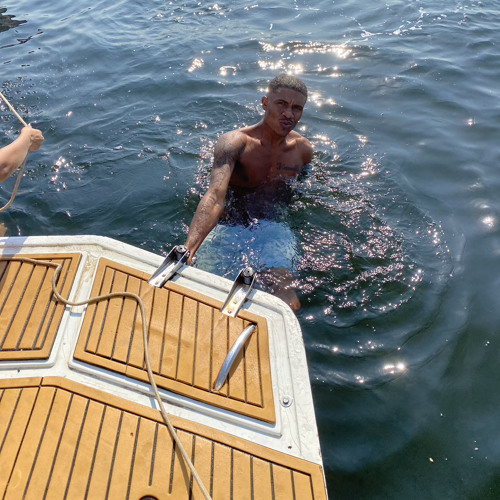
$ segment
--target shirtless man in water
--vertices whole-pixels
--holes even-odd
[[[191,223],[185,245],[191,251],[191,260],[209,233],[217,224],[224,212],[226,196],[229,186],[249,190],[254,190],[257,196],[276,186],[279,181],[288,180],[296,177],[305,165],[311,162],[313,150],[311,143],[294,130],[302,115],[307,98],[307,89],[304,83],[294,76],[283,74],[277,77],[270,83],[267,95],[262,98],[262,103],[265,113],[263,119],[257,124],[223,134],[215,145],[214,158],[209,187],[199,204]],[[295,310],[301,307],[295,294],[286,293],[278,294]]]

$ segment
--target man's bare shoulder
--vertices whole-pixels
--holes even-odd
[[[245,147],[246,143],[245,135],[241,134],[239,130],[235,130],[223,134],[218,139],[215,145],[214,152],[214,162],[213,167],[216,169],[225,165],[229,165],[232,169],[237,161],[238,161]]]
[[[218,148],[226,151],[233,150],[239,150],[246,145],[249,135],[244,131],[247,129],[238,129],[236,130],[230,131],[223,134],[219,137],[216,143],[216,148]]]
[[[294,131],[290,134],[295,142],[296,147],[300,154],[305,165],[306,164],[311,162],[314,150],[312,143],[306,138],[297,132]]]

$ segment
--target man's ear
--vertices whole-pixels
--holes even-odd
[[[267,109],[268,100],[267,96],[263,96],[265,97],[262,97],[262,105],[264,110]]]

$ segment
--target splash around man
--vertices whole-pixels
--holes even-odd
[[[216,225],[224,212],[226,197],[229,187],[253,191],[256,197],[271,190],[281,182],[295,178],[312,159],[313,149],[309,141],[294,130],[301,118],[307,98],[307,88],[302,81],[292,75],[282,74],[270,82],[267,95],[262,98],[264,113],[263,119],[259,123],[223,134],[216,143],[209,187],[200,202],[190,225],[185,245],[191,251],[191,260],[202,243]],[[294,292],[290,293],[282,286],[282,293],[276,292],[295,310],[301,307]],[[277,276],[289,275],[281,270],[277,270]]]

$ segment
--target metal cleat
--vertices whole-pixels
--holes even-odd
[[[150,278],[148,282],[150,285],[161,288],[188,260],[190,252],[184,245],[176,245],[169,253],[163,262],[153,274]]]
[[[241,271],[234,282],[232,287],[221,310],[221,312],[229,316],[234,317],[237,315],[254,284],[256,273],[250,266]]]

